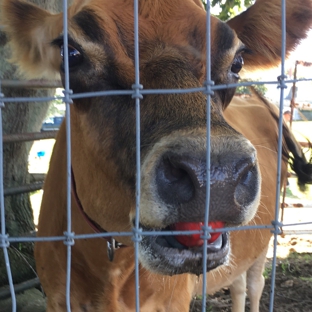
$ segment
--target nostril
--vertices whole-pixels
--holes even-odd
[[[251,182],[253,173],[252,172],[253,166],[250,166],[246,168],[242,174],[239,182],[240,184],[247,185]]]
[[[168,204],[176,205],[181,204],[188,202],[193,198],[195,193],[195,189],[194,184],[192,178],[192,169],[190,165],[183,159],[179,157],[167,155],[163,157],[159,164],[157,168],[156,175],[156,182],[158,193],[162,200]]]
[[[242,159],[236,164],[235,169],[234,180],[238,181],[236,182],[239,183],[240,183],[248,178],[250,171],[256,164],[254,158],[245,158],[243,159]]]
[[[253,158],[247,159],[239,162],[236,167],[237,171],[236,172],[236,186],[234,196],[236,203],[242,206],[246,206],[252,202],[256,196],[257,192],[258,179],[257,168],[256,164]]]
[[[186,178],[187,174],[187,172],[181,168],[180,168],[175,164],[168,158],[163,160],[164,166],[164,175],[167,180],[171,183],[173,183],[179,180]]]

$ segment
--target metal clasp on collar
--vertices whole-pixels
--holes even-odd
[[[107,242],[107,252],[109,261],[111,261],[112,262],[114,258],[115,250],[115,240],[112,236],[109,241],[108,239]]]
[[[121,247],[125,246],[120,243],[116,242],[114,238],[113,237],[109,237],[111,238],[107,239],[107,252],[109,261],[111,261],[112,262],[114,258],[115,250],[120,248]]]

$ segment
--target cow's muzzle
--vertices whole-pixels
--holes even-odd
[[[258,193],[258,182],[259,178],[257,169],[255,151],[247,155],[240,154],[223,157],[218,157],[212,156],[210,171],[210,217],[214,220],[221,220],[228,223],[240,223],[244,221],[245,215],[245,211],[248,215],[248,208],[254,201]],[[157,190],[160,200],[178,212],[179,221],[202,220],[206,197],[206,159],[194,157],[193,155],[181,155],[170,152],[164,154],[156,169],[156,180]]]
[[[203,249],[204,245],[200,246],[195,246],[190,248],[183,245],[176,239],[174,235],[157,235],[150,236],[148,235],[143,237],[140,247],[141,254],[145,255],[141,259],[142,264],[152,271],[162,274],[171,275],[185,273],[190,273],[198,275],[203,274]],[[206,255],[207,263],[206,270],[210,271],[227,262],[230,250],[229,233],[225,232],[219,236],[217,240],[212,243],[207,243],[207,257]],[[151,229],[142,227],[144,231],[151,231]],[[169,227],[163,230],[164,232],[169,230]]]
[[[212,138],[209,169],[210,175],[210,198],[208,204],[206,199],[207,187],[207,169],[205,137],[187,138],[176,139],[175,141],[156,146],[147,157],[142,167],[142,190],[140,220],[142,228],[146,231],[175,229],[181,228],[180,224],[199,224],[204,221],[206,208],[209,207],[209,221],[228,226],[237,226],[249,222],[255,214],[259,204],[260,194],[260,173],[258,167],[255,148],[243,136],[237,135],[231,138]],[[173,235],[148,235],[142,239],[140,247],[140,260],[148,268],[159,273],[166,274],[192,273],[199,274],[202,270],[203,244],[191,243],[182,244],[187,238],[180,239]],[[229,234],[225,232],[214,242],[208,242],[207,251],[207,271],[226,263],[230,251]]]

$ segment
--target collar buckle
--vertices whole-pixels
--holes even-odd
[[[125,246],[120,243],[116,242],[114,238],[112,237],[108,237],[107,240],[107,253],[109,261],[111,261],[112,262],[114,258],[115,250],[118,249],[123,246]]]

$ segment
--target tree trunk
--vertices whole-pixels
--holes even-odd
[[[39,131],[41,125],[46,115],[49,104],[40,102],[31,102],[27,103],[5,103],[5,107],[2,109],[3,117],[3,134],[23,133]],[[28,166],[28,155],[33,142],[28,143],[4,143],[4,162],[3,166],[4,178],[4,187],[13,187],[29,183]],[[4,201],[5,207],[6,233],[10,236],[14,236],[29,235],[34,229],[33,215],[30,202],[29,194],[23,194],[19,195],[6,196]],[[33,243],[12,243],[9,248],[9,255],[13,278],[14,283],[18,283],[34,277],[35,266],[33,256]],[[9,49],[6,45],[7,39],[4,33],[0,31],[0,79],[19,79],[16,73],[16,68],[5,61],[10,55]],[[4,88],[0,91],[7,97],[40,97],[53,96],[56,90],[38,90],[10,88]],[[56,12],[61,10],[62,0],[34,0],[30,1],[48,10]],[[8,283],[7,273],[2,250],[0,250],[0,286],[4,285]]]

